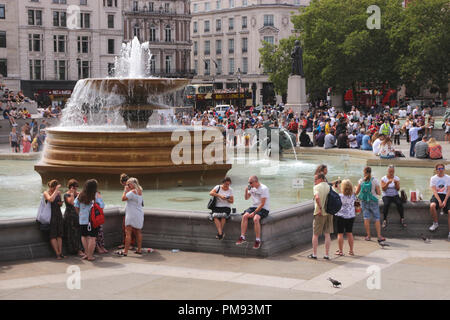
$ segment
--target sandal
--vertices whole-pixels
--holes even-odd
[[[94,261],[97,259],[94,257],[86,259],[89,261]]]
[[[339,250],[336,250],[335,255],[342,256],[344,256],[343,252]]]
[[[116,248],[120,249],[124,249],[126,247],[123,245],[124,244],[120,245]]]
[[[142,255],[142,251],[137,251],[137,250],[133,253],[140,255]]]
[[[328,260],[330,260],[330,257],[326,255],[323,257],[323,259]]]
[[[404,221],[404,219],[401,219],[400,222],[403,228],[406,228],[407,226],[407,225]]]
[[[386,241],[386,238],[382,237],[379,239],[378,238],[378,242],[382,242]]]
[[[126,254],[122,251],[116,251],[115,254],[119,256],[125,256],[126,258],[127,254]]]
[[[355,255],[353,251],[349,251],[348,253],[350,256],[354,256]]]
[[[371,237],[367,236],[365,237],[365,241],[371,241]]]
[[[312,259],[313,259],[317,260],[317,256],[315,256],[312,254],[311,254],[307,256],[307,258]]]

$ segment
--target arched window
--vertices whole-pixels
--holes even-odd
[[[157,36],[156,28],[157,27],[153,25],[151,26],[150,27],[150,32],[149,41],[152,42],[157,41],[156,34]]]

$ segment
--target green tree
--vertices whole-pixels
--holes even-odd
[[[354,94],[359,86],[375,88],[380,88],[384,86],[397,87],[400,83],[400,70],[396,65],[398,53],[398,48],[390,44],[390,30],[400,17],[402,9],[401,0],[312,0],[309,6],[301,9],[299,14],[292,17],[292,21],[295,27],[300,33],[303,44],[305,73],[307,89],[309,93],[318,91],[331,86],[335,92],[343,92],[352,87]],[[370,5],[377,5],[381,10],[381,29],[368,29],[367,21],[371,14],[366,11]]]
[[[429,0],[425,1],[414,1],[409,4],[402,14],[402,18],[393,28],[391,32],[392,44],[405,49],[400,51],[398,59],[398,65],[405,85],[410,88],[426,87],[441,94],[441,98],[445,100],[447,95],[448,89],[450,70],[450,2],[447,0]]]
[[[260,55],[260,62],[264,69],[264,72],[269,75],[269,80],[273,83],[275,92],[279,95],[284,96],[287,94],[287,87],[289,74],[291,73],[291,53],[294,47],[295,40],[300,40],[295,36],[288,37],[290,38],[281,39],[278,45],[274,45],[267,42],[263,42],[263,47],[259,49]]]

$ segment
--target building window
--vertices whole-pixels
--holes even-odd
[[[228,20],[229,24],[229,30],[233,30],[234,28],[234,18],[229,18],[229,22]]]
[[[139,5],[138,1],[133,1],[133,11],[135,12],[139,11]]]
[[[198,23],[199,22],[195,21],[193,23],[193,32],[196,33],[198,32]]]
[[[7,59],[0,59],[0,75],[1,75],[6,78],[7,76],[8,78],[7,65]]]
[[[216,31],[221,31],[221,19],[217,19],[219,20],[216,20]]]
[[[216,3],[216,10],[222,9],[221,8],[221,0],[217,0]]]
[[[210,41],[208,40],[206,40],[204,44],[204,55],[209,55],[210,53]]]
[[[148,8],[149,12],[153,12],[154,10],[154,3],[153,2],[149,2],[149,7]]]
[[[198,12],[198,5],[199,7],[198,3],[195,3],[193,6],[193,12],[196,13]]]
[[[114,6],[117,7],[118,5],[117,0],[108,0],[103,0],[103,6],[113,7],[113,1],[114,1]]]
[[[7,47],[6,36],[6,32],[4,31],[0,31],[0,48],[5,48]]]
[[[242,52],[245,53],[248,51],[248,38],[242,38]]]
[[[43,78],[43,73],[42,75],[43,69],[43,62],[40,60],[29,60],[30,76],[30,80],[42,80]]]
[[[165,3],[164,5],[164,9],[165,13],[169,13],[170,11],[170,4],[169,3]]]
[[[57,53],[62,53],[66,52],[66,36],[62,35],[54,35],[54,52]]]
[[[89,53],[90,51],[90,38],[87,36],[78,36],[78,53]]]
[[[60,11],[62,12],[56,11],[54,11],[53,14],[53,26],[56,27],[65,27],[67,26],[66,21],[67,15],[66,17],[66,12]]]
[[[90,13],[80,13],[80,28],[90,29]]]
[[[203,74],[207,75],[210,75],[210,59],[206,59],[204,60],[205,64],[205,73]]]
[[[264,26],[274,26],[274,15],[264,15]]]
[[[67,0],[53,0],[52,2],[55,4],[67,4]]]
[[[194,41],[194,49],[193,47],[194,51],[194,55],[195,57],[198,53],[198,42],[196,41]]]
[[[294,5],[299,6],[301,4],[300,1],[301,0],[294,0]]]
[[[234,39],[229,39],[228,42],[229,53],[234,53]]]
[[[109,29],[113,29],[114,28],[115,16],[113,15],[108,15],[108,27]]]
[[[108,39],[108,54],[114,54],[115,52],[115,40],[113,39]]]
[[[247,57],[243,57],[243,65],[242,63],[243,68],[242,72],[243,74],[247,74],[248,72],[248,59]]]
[[[155,26],[151,26],[150,29],[149,41],[153,42],[157,41],[156,34],[156,28]]]
[[[171,34],[172,34],[170,26],[166,26],[165,31],[165,40],[166,42],[170,42],[172,41]]]
[[[150,67],[150,72],[153,74],[157,73],[156,72],[156,56],[154,55],[151,56]]]
[[[210,2],[205,2],[205,11],[210,11]]]
[[[84,5],[87,6],[87,0],[80,0],[80,5]]]
[[[244,7],[248,6],[248,0],[242,0],[242,6]]]
[[[263,40],[266,42],[267,42],[272,45],[274,44],[274,37],[272,36],[264,36]]]
[[[165,70],[166,74],[170,74],[171,72],[171,56],[166,56],[165,63]]]
[[[0,4],[0,19],[5,19],[6,14],[5,5],[6,4]]]
[[[138,24],[136,24],[133,28],[133,37],[137,37],[140,41],[140,28]]]
[[[222,40],[216,40],[216,54],[221,54],[222,50]]]
[[[222,73],[222,59],[217,59],[216,73],[217,75],[221,75]]]
[[[107,64],[108,76],[110,76],[111,77],[115,75],[115,64],[113,63],[109,63]]]
[[[67,61],[63,60],[58,60],[60,61],[55,60],[54,63],[56,80],[67,80]]]
[[[31,25],[42,26],[42,11],[40,10],[28,10],[28,25]]]
[[[208,20],[207,19],[204,23],[204,32],[210,32],[210,21]]]
[[[90,61],[86,61],[78,60],[78,78],[81,79],[88,78],[90,77],[91,69],[91,63]]]
[[[247,29],[247,16],[243,16],[242,19],[242,29]]]
[[[234,73],[234,58],[229,58],[229,75],[233,75]]]
[[[234,0],[229,0],[229,8],[234,8]]]
[[[29,37],[29,51],[32,52],[41,52],[43,47],[43,36],[40,34],[29,34],[28,39]]]

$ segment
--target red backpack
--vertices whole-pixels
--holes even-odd
[[[103,210],[95,201],[90,212],[90,221],[91,225],[93,228],[97,228],[101,226],[105,222],[105,218]]]

